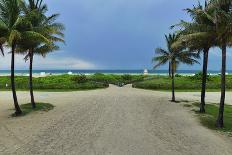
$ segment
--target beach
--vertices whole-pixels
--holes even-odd
[[[219,154],[228,155],[232,154],[231,144],[232,145],[231,138],[204,127],[200,124],[198,118],[188,109],[179,104],[169,102],[170,92],[164,92],[134,89],[129,85],[122,88],[110,85],[110,87],[106,89],[88,91],[68,92],[35,92],[35,99],[40,102],[51,103],[56,106],[54,110],[47,112],[37,112],[23,117],[15,118],[10,117],[9,114],[13,112],[13,103],[11,99],[11,92],[1,92],[0,97],[1,108],[0,111],[0,154],[52,154],[105,155],[111,154],[112,155],[152,155],[156,154],[163,155],[206,155]],[[181,99],[185,97],[195,101],[199,93],[176,93],[177,97]],[[29,102],[29,96],[28,92],[18,92],[18,96],[20,104]],[[214,102],[219,100],[219,93],[212,93],[206,100],[209,102]],[[229,92],[228,97],[232,96]]]

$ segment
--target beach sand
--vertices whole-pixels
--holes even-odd
[[[40,102],[47,102],[56,105],[55,109],[49,112],[40,112],[28,115],[24,117],[14,118],[9,117],[12,107],[11,92],[0,92],[0,154],[6,155],[9,154],[27,154],[34,155],[38,154],[79,155],[232,155],[232,145],[231,138],[201,126],[197,118],[189,110],[178,104],[169,102],[170,93],[136,89],[132,89],[130,85],[123,88],[112,86],[106,89],[98,90],[74,92],[55,92],[57,93],[36,92],[36,100]],[[18,92],[19,102],[24,103],[29,102],[29,92]],[[186,97],[195,100],[199,93],[177,93],[178,98]],[[207,101],[213,97],[212,103],[217,100],[214,95],[208,96]]]
[[[200,103],[201,97],[201,92],[178,92],[177,94],[177,98],[180,100],[186,100],[195,101],[199,101]],[[205,101],[208,103],[214,103],[219,104],[220,102],[220,97],[221,93],[219,92],[207,92],[206,95]],[[229,105],[232,105],[232,92],[226,92],[226,94],[225,103]]]

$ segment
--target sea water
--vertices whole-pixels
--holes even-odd
[[[136,75],[143,74],[144,72],[144,70],[140,69],[142,70],[33,70],[33,74],[35,75],[39,75],[43,74],[48,75],[54,75],[71,74],[84,74],[89,75],[97,73],[110,74],[132,74]],[[199,70],[179,70],[178,69],[177,74],[186,75],[193,75],[201,71]],[[148,73],[151,75],[168,75],[168,71],[166,70],[148,70]],[[28,70],[15,70],[15,74],[21,76],[28,76],[29,73]],[[10,75],[10,70],[0,70],[0,76],[5,76]],[[209,74],[214,75],[219,75],[220,73],[220,71],[208,71]],[[227,73],[232,75],[232,71],[228,71]]]

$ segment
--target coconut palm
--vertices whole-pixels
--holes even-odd
[[[62,32],[64,30],[64,26],[62,24],[58,23],[55,22],[57,17],[60,15],[56,14],[47,17],[46,15],[47,7],[44,3],[43,5],[43,0],[36,0],[38,1],[29,0],[29,4],[23,3],[22,8],[26,18],[32,23],[32,29],[44,37],[49,41],[49,43],[45,43],[45,42],[39,39],[30,40],[26,39],[21,42],[18,51],[21,53],[26,53],[25,61],[29,59],[29,85],[30,89],[31,103],[33,108],[36,108],[35,99],[34,101],[33,85],[32,76],[33,70],[33,59],[35,54],[44,56],[48,53],[58,49],[58,47],[54,43],[58,41],[63,42],[64,42],[63,37],[64,36]]]
[[[232,33],[232,11],[231,13],[232,1],[230,0],[211,0],[208,5],[208,9],[213,13],[209,14],[209,13],[204,11],[205,15],[207,16],[209,20],[215,24],[216,31],[217,35],[217,41],[218,45],[221,49],[222,53],[221,82],[221,95],[219,111],[218,118],[216,124],[217,128],[223,128],[224,126],[224,110],[225,96],[226,84],[225,86],[226,80],[226,63],[227,47],[232,45],[232,37],[231,39]]]
[[[181,35],[178,40],[173,46],[173,47],[183,45],[187,47],[192,50],[195,50],[202,51],[203,55],[202,83],[201,97],[200,112],[201,113],[205,113],[205,101],[206,87],[207,77],[208,63],[208,59],[209,49],[214,46],[216,46],[216,38],[217,38],[215,30],[215,24],[210,20],[208,18],[204,12],[209,12],[207,9],[209,3],[205,2],[205,6],[203,7],[199,2],[198,6],[194,6],[194,7],[190,9],[190,8],[186,9],[187,13],[192,17],[193,22],[189,22],[181,21],[179,24],[175,25],[181,28],[180,32],[179,30],[179,35]]]
[[[31,22],[21,14],[21,6],[24,2],[20,0],[0,0],[0,33],[1,43],[5,42],[7,46],[11,48],[11,83],[12,91],[14,102],[15,110],[16,110],[15,114],[16,116],[22,114],[22,112],[19,106],[16,93],[15,84],[15,57],[16,49],[20,42],[24,40],[34,40],[36,39],[42,41],[46,41],[46,38],[45,38],[37,32],[33,31]]]
[[[7,44],[11,49],[11,84],[14,102],[15,110],[16,110],[15,114],[19,116],[22,112],[19,106],[16,93],[15,86],[14,74],[15,60],[15,50],[18,42],[25,31],[27,31],[28,25],[28,24],[22,25],[23,21],[26,21],[20,16],[20,12],[19,1],[17,0],[0,0],[0,35],[2,42],[6,42]]]
[[[157,64],[153,67],[156,68],[167,63],[170,64],[171,68],[172,87],[172,100],[170,101],[174,102],[176,101],[175,96],[175,73],[179,64],[182,63],[191,65],[199,62],[195,59],[198,58],[198,53],[187,50],[183,50],[185,49],[181,47],[174,49],[172,48],[172,44],[176,42],[177,41],[179,36],[175,34],[174,34],[165,35],[165,36],[167,44],[167,50],[161,48],[157,48],[155,51],[157,55],[153,58],[153,62],[154,62]]]

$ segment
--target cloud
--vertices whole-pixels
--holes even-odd
[[[77,0],[61,1],[48,0],[49,13],[59,12],[61,15],[59,19],[61,22],[65,24],[66,29],[65,33],[67,46],[63,47],[65,51],[69,51],[69,55],[76,56],[87,59],[102,66],[106,69],[129,69],[152,68],[151,63],[151,59],[154,55],[154,49],[158,46],[166,46],[164,38],[164,34],[170,32],[169,27],[174,24],[178,23],[180,19],[188,20],[189,16],[184,13],[183,9],[198,3],[194,0],[190,0],[186,1],[182,0],[125,0]],[[74,19],[69,17],[75,17],[75,21]]]
[[[66,58],[58,57],[59,58],[52,57],[44,58],[38,57],[35,59],[35,63],[34,67],[37,68],[55,69],[96,69],[97,67],[96,65],[90,62],[77,58],[73,58],[65,57]]]
[[[34,65],[33,63],[34,69],[75,69],[96,69],[97,67],[96,65],[92,63],[78,58],[55,56],[48,56],[45,58],[36,56],[34,60]],[[25,62],[23,59],[24,57],[20,55],[16,55],[16,59],[15,68],[19,70],[28,69],[28,62]],[[5,57],[0,57],[0,69],[9,70],[10,68],[10,55],[6,55]]]

